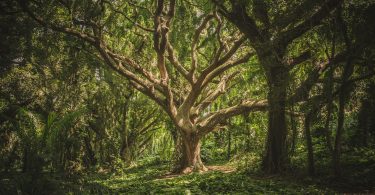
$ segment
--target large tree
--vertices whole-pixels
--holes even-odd
[[[287,137],[287,131],[286,112],[288,103],[293,102],[297,102],[306,99],[311,88],[318,78],[321,73],[330,65],[338,61],[343,59],[343,55],[333,56],[331,60],[323,63],[318,63],[317,68],[313,68],[307,78],[295,92],[288,97],[287,91],[291,77],[290,73],[296,65],[310,58],[310,51],[300,49],[300,54],[291,58],[290,51],[295,41],[311,30],[315,27],[321,24],[323,20],[331,15],[331,12],[341,4],[344,0],[292,1],[286,1],[275,2],[258,0],[250,1],[239,0],[223,1],[215,0],[214,2],[219,8],[220,13],[237,27],[245,36],[249,41],[251,46],[255,51],[259,61],[264,70],[268,86],[268,134],[266,146],[266,152],[263,161],[263,168],[266,172],[273,173],[279,172],[285,170],[288,160],[286,139]]]
[[[175,0],[166,1],[158,0],[154,3],[147,1],[136,3],[132,1],[55,1],[51,3],[44,1],[21,1],[20,5],[29,16],[42,25],[52,30],[71,35],[79,39],[95,48],[98,56],[109,66],[129,81],[133,87],[146,95],[160,106],[172,120],[177,129],[180,136],[180,157],[176,171],[181,172],[189,172],[193,170],[207,170],[200,159],[200,141],[202,137],[225,124],[226,119],[246,112],[266,109],[267,100],[243,99],[234,105],[213,111],[207,109],[217,98],[226,93],[239,71],[234,72],[232,68],[247,62],[255,53],[244,45],[246,39],[222,20],[213,7],[202,10],[196,5],[186,3],[176,4]],[[141,38],[142,42],[136,43],[132,37]],[[284,114],[284,111],[276,111],[274,115]],[[285,125],[276,121],[272,125]],[[183,43],[178,39],[188,39]],[[172,19],[178,18],[177,23]],[[272,121],[279,117],[272,117]],[[281,74],[277,72],[272,74]]]

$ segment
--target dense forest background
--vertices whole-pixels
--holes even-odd
[[[375,193],[375,2],[367,0],[228,0],[115,0],[4,0],[0,4],[0,194],[110,194],[155,193],[166,194],[259,193],[270,194]]]

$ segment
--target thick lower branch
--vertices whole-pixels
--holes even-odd
[[[200,135],[204,135],[208,133],[214,129],[217,125],[228,118],[242,114],[248,112],[259,111],[266,110],[268,105],[267,100],[247,100],[235,106],[219,110],[219,111],[209,114],[205,117],[201,118],[198,122],[198,126],[200,126]]]

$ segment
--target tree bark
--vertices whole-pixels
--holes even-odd
[[[96,165],[97,161],[97,159],[95,157],[95,152],[94,152],[92,147],[90,141],[89,137],[84,137],[84,141],[86,152],[87,162],[86,167],[88,167]]]
[[[120,153],[122,161],[127,165],[131,165],[129,164],[134,160],[134,156],[132,154],[132,145],[122,144],[120,149]]]
[[[22,167],[22,172],[25,173],[29,171],[29,148],[28,146],[24,146],[23,151]]]
[[[357,138],[356,141],[357,145],[361,147],[367,147],[368,145],[368,134],[369,122],[369,117],[371,114],[371,110],[370,112],[371,105],[368,100],[365,99],[361,101],[361,106],[358,113],[358,125],[356,133]]]
[[[120,134],[121,132],[121,144],[119,153],[122,160],[126,163],[130,163],[132,160],[130,156],[130,147],[129,132],[127,124],[127,122],[130,99],[132,95],[132,91],[130,94],[125,96],[125,102],[123,103],[122,112],[122,128]]]
[[[337,128],[335,142],[333,154],[333,161],[334,173],[336,177],[341,177],[341,161],[340,163],[341,153],[342,137],[344,128],[345,114],[345,106],[350,96],[350,84],[348,80],[353,73],[354,69],[354,67],[352,64],[352,58],[353,57],[349,56],[344,68],[342,78],[342,84],[340,88],[339,97],[339,103],[337,124]]]
[[[290,140],[291,144],[291,147],[289,151],[289,154],[292,155],[295,153],[296,144],[297,140],[297,122],[294,115],[291,115],[290,118],[291,128],[292,132],[291,141]],[[292,105],[291,108],[292,114],[294,111],[294,105]]]
[[[333,161],[334,173],[336,177],[340,177],[341,175],[341,164],[340,160],[341,152],[341,146],[343,129],[344,121],[345,100],[344,94],[342,93],[340,93],[339,97],[339,101],[338,120],[337,130],[336,132],[335,145],[333,153]]]
[[[286,69],[281,66],[271,68],[267,75],[268,85],[270,88],[268,95],[269,110],[268,111],[268,131],[266,147],[266,153],[263,162],[262,167],[264,172],[273,174],[275,173],[279,173],[285,170],[287,163],[288,156],[287,153],[287,146],[286,142],[287,132],[287,127],[285,114],[286,100],[286,90],[288,73]]]
[[[304,127],[305,133],[306,144],[308,153],[307,155],[308,159],[308,171],[310,176],[313,176],[315,173],[314,158],[312,141],[310,128],[312,116],[312,112],[310,111],[305,117]]]
[[[227,154],[227,160],[229,161],[231,157],[231,130],[228,130],[228,139]]]
[[[201,137],[199,136],[195,133],[181,132],[179,137],[177,141],[175,154],[178,155],[175,164],[173,168],[173,172],[176,173],[189,173],[195,171],[200,172],[207,171],[207,169],[204,165],[201,159],[200,152],[201,143],[200,142]]]
[[[342,11],[341,6],[338,10],[338,24],[341,29],[349,55],[347,56],[347,60],[342,73],[340,90],[339,93],[339,103],[337,124],[337,128],[335,141],[333,155],[333,168],[335,177],[341,177],[341,153],[342,137],[344,128],[345,112],[345,106],[350,95],[350,89],[349,91],[350,82],[348,81],[354,71],[353,60],[355,49],[352,45],[352,40],[349,36],[348,29],[342,16]]]
[[[333,84],[333,70],[331,67],[328,72],[328,77],[323,89],[324,89],[324,94],[327,98],[327,117],[325,123],[325,128],[324,126],[325,132],[326,142],[327,148],[331,154],[333,154],[332,139],[332,135],[331,131],[330,126],[331,117],[333,109],[333,101],[334,101],[332,96]]]

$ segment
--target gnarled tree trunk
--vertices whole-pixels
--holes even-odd
[[[189,173],[193,171],[201,172],[206,171],[207,171],[207,169],[204,165],[201,159],[200,152],[201,145],[200,141],[201,137],[195,133],[189,133],[181,132],[180,130],[176,143],[176,149],[175,153],[176,157],[174,166],[172,171],[175,173]]]

